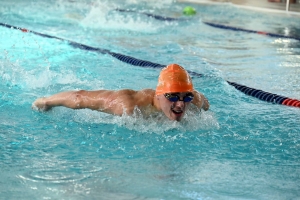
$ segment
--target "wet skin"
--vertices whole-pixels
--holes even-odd
[[[178,95],[180,98],[180,100],[175,102],[170,101],[163,95],[159,95],[157,96],[160,107],[163,113],[171,120],[181,121],[190,102],[185,102],[183,101],[183,97],[187,95],[185,94],[188,94],[188,92],[184,92],[180,93],[171,93]]]

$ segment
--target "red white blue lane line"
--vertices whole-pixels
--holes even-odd
[[[0,23],[0,25],[7,28],[19,30],[25,33],[32,33],[39,36],[47,38],[55,39],[68,42],[70,46],[88,51],[92,51],[104,54],[108,54],[121,61],[131,65],[143,67],[156,68],[162,68],[166,66],[166,65],[159,64],[144,60],[142,60],[129,56],[113,52],[109,50],[105,49],[92,47],[90,46],[75,42],[65,39],[54,36],[33,31],[8,24]],[[300,101],[296,99],[293,99],[275,94],[270,93],[260,90],[252,88],[233,82],[227,81],[227,83],[231,85],[237,89],[245,94],[259,99],[265,101],[270,102],[275,104],[279,104],[296,107],[300,107]],[[196,72],[188,71],[192,76],[201,77],[204,75]]]

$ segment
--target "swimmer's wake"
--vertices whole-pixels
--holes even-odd
[[[79,48],[84,50],[97,52],[103,54],[108,54],[114,57],[123,62],[136,66],[154,68],[162,68],[166,66],[166,65],[159,64],[148,61],[137,59],[133,57],[113,52],[107,49],[97,48],[86,45],[69,40],[50,35],[37,32],[4,23],[0,23],[0,25],[7,28],[20,30],[23,32],[28,32],[40,36],[47,38],[56,39],[62,41],[68,42],[72,47]],[[261,100],[277,104],[280,104],[289,106],[300,107],[300,100],[293,99],[275,94],[270,93],[245,86],[239,84],[234,82],[227,81],[227,83],[233,86],[238,90],[242,92],[247,95],[257,98]],[[192,75],[198,77],[202,77],[203,75],[195,72],[187,71]]]

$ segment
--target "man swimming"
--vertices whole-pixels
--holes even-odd
[[[157,112],[162,112],[171,120],[180,121],[184,115],[186,110],[190,103],[192,103],[200,109],[209,110],[209,103],[205,96],[193,88],[192,81],[187,71],[182,67],[176,64],[171,64],[162,69],[158,80],[158,84],[156,90],[150,89],[145,89],[137,91],[126,89],[116,91],[110,90],[106,90],[88,91],[84,90],[74,91],[68,91],[55,94],[51,96],[37,99],[32,105],[39,110],[46,111],[56,106],[62,106],[74,109],[82,109],[86,108],[120,116],[124,114],[132,115],[135,108],[137,108],[142,111],[146,111],[145,113]]]

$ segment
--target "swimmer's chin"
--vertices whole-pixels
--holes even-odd
[[[180,122],[184,116],[184,112],[182,110],[176,111],[178,110],[171,110],[170,117],[168,118],[172,121],[176,121]]]

